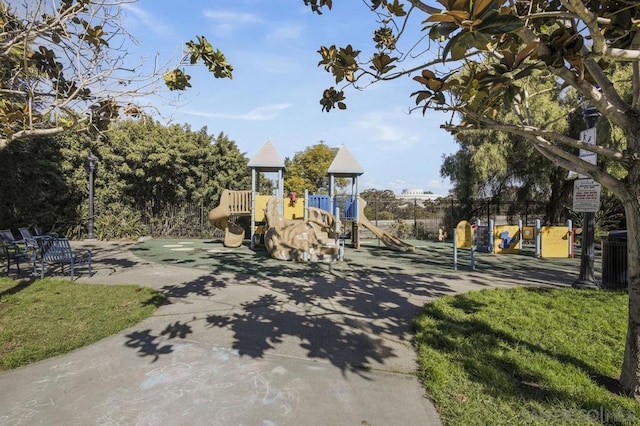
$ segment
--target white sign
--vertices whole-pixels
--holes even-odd
[[[578,212],[598,212],[600,205],[601,185],[591,179],[579,179],[574,181],[573,200],[573,211]]]
[[[597,128],[593,127],[580,132],[580,140],[584,143],[594,145],[596,144],[596,129]],[[580,159],[594,165],[598,164],[597,163],[597,154],[588,150],[580,149],[579,154]],[[587,176],[583,175],[578,175],[579,179],[587,178]]]
[[[580,132],[580,141],[587,144],[596,145],[596,129],[597,128],[593,127]],[[593,152],[583,149],[579,149],[579,157],[580,159],[594,165],[598,164],[597,163],[597,154]],[[566,179],[572,179],[576,178],[583,179],[589,178],[586,175],[578,174],[574,171],[570,171]]]

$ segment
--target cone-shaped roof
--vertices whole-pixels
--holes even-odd
[[[360,165],[355,159],[345,145],[342,145],[335,157],[328,170],[328,174],[343,177],[353,177],[361,175],[365,172]]]
[[[269,139],[267,139],[252,159],[249,161],[248,166],[262,171],[274,171],[281,170],[285,168],[284,162]]]

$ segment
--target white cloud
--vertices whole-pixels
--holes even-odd
[[[288,109],[293,105],[282,102],[281,104],[274,104],[255,108],[249,112],[237,114],[223,113],[217,113],[213,112],[211,113],[188,110],[180,111],[185,114],[204,117],[213,118],[219,118],[236,120],[255,121],[267,121],[275,119],[279,116],[281,111]]]
[[[172,31],[172,27],[161,19],[146,10],[129,3],[124,3],[120,6],[129,13],[129,15],[141,22],[144,27],[156,34],[164,34]]]
[[[449,191],[452,187],[451,183],[448,178],[443,178],[441,179],[433,179],[429,181],[425,189],[439,195],[445,196],[448,195]]]
[[[215,24],[214,31],[218,36],[229,35],[248,25],[259,23],[263,21],[256,15],[249,13],[224,10],[217,11],[209,10],[204,10],[203,15]]]
[[[300,39],[304,30],[304,26],[300,24],[291,24],[287,25],[280,25],[267,36],[267,39],[270,41],[279,42],[292,40],[296,40]]]
[[[408,151],[417,143],[422,139],[417,135],[411,133],[411,129],[406,126],[407,118],[406,114],[390,111],[392,112],[372,112],[364,115],[353,124],[364,131],[365,137],[374,142],[378,142],[377,148],[381,150],[394,151]]]

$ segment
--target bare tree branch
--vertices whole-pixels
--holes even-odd
[[[413,7],[414,7],[420,10],[425,13],[429,14],[433,14],[441,12],[441,9],[438,9],[434,7],[427,5],[421,1],[419,0],[409,0],[409,3],[411,3]]]
[[[596,16],[591,12],[589,11],[581,0],[561,0],[562,4],[570,11],[574,13],[579,19],[583,21],[587,28],[591,37],[593,44],[591,52],[597,56],[603,56],[607,45],[605,38],[601,33],[598,24]]]

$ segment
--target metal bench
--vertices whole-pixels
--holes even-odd
[[[88,264],[88,269],[89,277],[91,277],[91,265],[92,255],[90,250],[73,250],[67,238],[53,238],[46,241],[42,244],[41,263],[41,278],[44,278],[46,264],[53,265],[60,265],[64,274],[64,267],[67,263],[70,267],[70,272],[71,280],[74,280],[75,269],[77,265]]]
[[[13,232],[9,229],[0,230],[0,259],[6,259],[7,263],[6,270],[7,277],[9,275],[12,260],[16,261],[15,262],[18,274],[20,273],[20,267],[19,263],[20,261],[29,259],[29,250],[24,240],[18,240],[13,237]]]
[[[28,251],[30,252],[33,269],[32,275],[37,277],[38,273],[38,268],[43,248],[52,237],[48,235],[36,235],[38,236],[32,234],[30,228],[19,228],[20,233]]]

